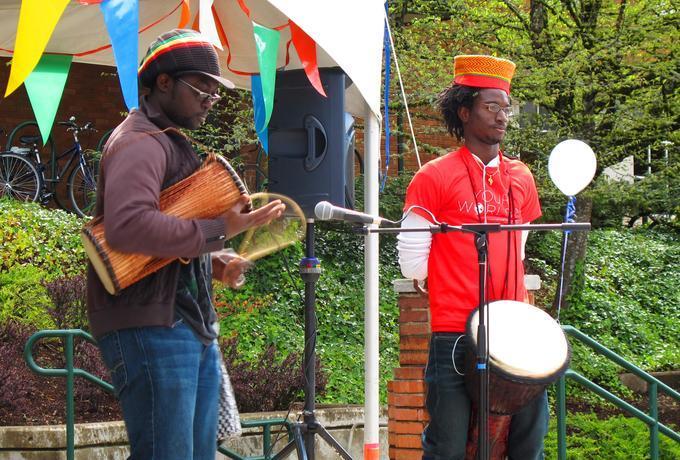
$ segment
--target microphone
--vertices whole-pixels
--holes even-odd
[[[336,206],[327,201],[322,201],[317,203],[314,212],[318,220],[340,220],[350,222],[365,224],[377,224],[381,227],[398,227],[399,224],[383,218],[352,210]]]

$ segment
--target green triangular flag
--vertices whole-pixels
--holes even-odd
[[[264,101],[265,113],[264,122],[262,126],[257,128],[263,129],[267,127],[272,113],[275,88],[276,70],[277,58],[280,36],[279,32],[253,22],[253,28],[261,80],[263,101]]]
[[[72,60],[72,56],[64,55],[44,54],[33,71],[24,82],[40,131],[43,140],[43,144],[47,142],[60,102]]]

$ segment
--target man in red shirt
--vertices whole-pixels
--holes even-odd
[[[509,98],[510,82],[516,66],[510,61],[489,56],[456,56],[454,66],[454,83],[440,94],[438,104],[449,133],[465,143],[462,147],[428,163],[415,175],[407,190],[404,227],[422,227],[438,221],[453,225],[476,223],[526,224],[540,217],[541,211],[533,176],[524,163],[504,157],[500,149],[512,111]],[[424,232],[400,233],[398,245],[402,273],[407,277],[420,280],[428,278],[432,336],[425,378],[428,385],[426,405],[431,419],[422,436],[423,459],[464,459],[470,415],[470,404],[463,375],[466,340],[465,333],[466,321],[479,302],[479,270],[473,234],[457,232],[433,235]],[[525,235],[517,231],[489,233],[488,238],[488,257],[487,296],[489,301],[505,299],[525,301],[523,254]],[[547,431],[548,414],[547,397],[544,391],[540,396],[512,418],[508,442],[509,459],[526,460],[543,459],[543,439]]]

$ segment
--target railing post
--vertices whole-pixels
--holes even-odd
[[[263,427],[263,449],[264,459],[266,460],[270,458],[271,448],[271,425],[268,424]]]
[[[648,400],[650,417],[654,419],[655,423],[650,425],[650,456],[651,460],[658,460],[659,456],[659,430],[658,407],[658,388],[656,382],[648,382]]]
[[[74,364],[73,360],[74,350],[73,351],[74,338],[72,334],[67,334],[65,337],[65,349],[64,349],[66,369],[67,372],[66,377],[66,421],[67,460],[74,460],[74,422]]]
[[[566,378],[564,374],[559,379],[557,383],[557,426],[558,448],[558,460],[566,460]]]

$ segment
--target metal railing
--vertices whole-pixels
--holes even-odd
[[[66,330],[42,330],[35,333],[28,339],[24,347],[24,358],[29,368],[37,374],[49,377],[66,377],[66,460],[74,460],[75,454],[75,416],[74,393],[74,377],[81,377],[99,386],[108,392],[113,394],[114,390],[112,385],[81,369],[74,367],[74,339],[78,337],[96,345],[95,339],[88,333],[80,329],[68,329]],[[265,420],[243,420],[241,424],[243,428],[250,428],[263,427],[263,456],[243,457],[223,446],[217,446],[217,451],[222,453],[235,460],[267,460],[272,457],[271,426],[280,425],[288,433],[288,440],[292,436],[292,432],[289,420],[285,418],[276,418]],[[35,343],[44,338],[60,338],[64,340],[64,346],[65,368],[61,369],[53,368],[46,369],[38,365],[33,357],[32,350]]]
[[[558,437],[558,460],[566,460],[566,379],[569,378],[601,396],[645,423],[650,427],[650,460],[659,460],[659,432],[680,443],[680,435],[663,424],[659,423],[658,414],[658,389],[662,390],[675,399],[680,402],[680,394],[653,376],[634,365],[572,326],[564,325],[562,327],[565,333],[598,352],[647,382],[648,386],[649,414],[645,413],[578,373],[570,369],[557,381],[557,415]]]
[[[270,460],[274,456],[272,453],[274,446],[279,439],[280,432],[278,433],[273,445],[271,438],[272,430],[272,426],[281,426],[287,431],[287,442],[291,440],[293,435],[291,425],[289,420],[285,418],[276,418],[267,420],[248,421],[242,420],[241,423],[242,428],[262,427],[263,444],[262,449],[263,454],[260,456],[244,457],[223,445],[219,445],[217,451],[234,460]]]

